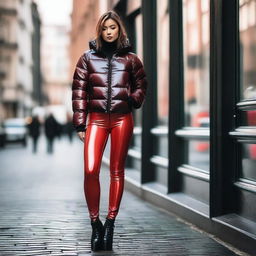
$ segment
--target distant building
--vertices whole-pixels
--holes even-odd
[[[31,5],[33,0],[26,0],[20,1],[18,0],[0,1],[0,28],[1,26],[0,35],[0,71],[1,77],[0,84],[1,96],[0,114],[2,119],[5,118],[18,116],[22,117],[30,114],[32,108],[35,104],[32,93],[33,93],[33,71],[32,44],[33,26]]]
[[[18,63],[18,50],[17,33],[16,33],[18,25],[18,1],[12,0],[14,1],[1,1],[0,4],[0,68],[0,75],[1,73],[0,82],[0,95],[1,99],[0,104],[0,111],[1,119],[12,116],[16,115],[18,107],[18,98],[17,91],[18,85],[16,71]]]
[[[84,51],[90,49],[88,44],[89,40],[95,39],[95,31],[96,23],[99,17],[103,12],[107,11],[109,5],[108,1],[102,0],[90,0],[86,1],[82,0],[73,0],[73,8],[71,16],[71,20],[70,43],[70,61],[71,59],[70,68],[70,78],[73,74],[74,68],[79,58],[83,53]]]
[[[32,10],[33,27],[32,42],[32,48],[33,68],[33,88],[32,97],[35,105],[43,105],[46,99],[45,100],[45,95],[43,92],[42,84],[41,63],[41,51],[40,53],[41,47],[41,22],[36,3],[32,2],[31,6]]]
[[[53,105],[66,104],[67,100],[67,95],[69,92],[70,81],[69,74],[69,58],[68,54],[69,40],[69,32],[67,26],[61,25],[44,25],[42,28],[42,47],[41,51],[42,61],[42,66],[43,80],[44,92],[47,98],[47,104]]]

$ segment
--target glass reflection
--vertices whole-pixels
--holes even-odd
[[[165,135],[163,135],[154,137],[154,146],[155,144],[154,148],[155,154],[156,155],[163,157],[168,158],[168,138],[167,134]]]
[[[206,171],[209,171],[210,157],[210,153],[209,142],[207,141],[188,141],[186,144],[187,155],[188,157],[187,161],[185,164],[191,165],[191,166],[199,168]]]
[[[136,148],[139,152],[141,149],[141,134],[134,134],[133,143],[134,141],[133,146],[133,148]]]
[[[240,121],[241,119],[240,125],[243,126],[256,126],[256,110],[252,110],[248,111],[241,111],[240,116],[241,116]]]
[[[243,178],[251,180],[256,181],[256,144],[242,144],[242,165],[241,174],[241,178]]]
[[[157,105],[158,121],[159,125],[168,125],[168,112],[169,90],[169,17],[168,4],[168,0],[157,1],[157,60],[157,75],[158,73],[157,81],[157,100],[158,104]]]
[[[183,0],[183,44],[184,66],[184,100],[185,104],[184,108],[185,112],[185,126],[192,126],[194,127],[198,126],[209,127],[209,60],[210,56],[209,31],[209,0]]]
[[[135,17],[135,33],[136,43],[135,45],[136,49],[136,53],[143,62],[143,38],[142,19],[142,14],[140,14]],[[134,132],[134,136],[132,137],[132,141],[130,145],[130,147],[135,149],[138,151],[142,150],[141,149],[141,134],[135,132],[135,129],[141,127],[142,123],[142,113],[141,109],[140,109],[133,111],[134,127],[135,125]],[[139,162],[135,159],[132,158],[131,165],[134,169],[141,170],[138,167]]]
[[[241,99],[256,99],[256,0],[239,0],[239,14],[240,48],[240,79]]]
[[[142,14],[138,14],[135,19],[136,37],[136,52],[140,59],[143,61],[143,40],[142,19]],[[134,111],[134,125],[140,127],[141,125],[142,120],[142,116],[141,109],[139,110]]]

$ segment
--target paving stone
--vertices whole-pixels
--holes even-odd
[[[108,255],[173,256],[235,256],[236,254],[214,240],[206,234],[199,232],[175,217],[140,199],[125,190],[119,214],[115,223],[114,247],[112,252],[90,252],[90,245],[91,227],[83,192],[83,151],[82,144],[76,139],[72,145],[65,139],[56,141],[54,156],[45,154],[45,143],[42,137],[39,144],[39,153],[31,156],[31,143],[26,149],[10,147],[0,151],[0,160],[1,164],[0,181],[0,255],[7,256],[37,255],[66,256]],[[107,214],[109,175],[108,168],[102,165],[101,176],[101,216],[103,221]],[[12,163],[15,154],[15,164]]]

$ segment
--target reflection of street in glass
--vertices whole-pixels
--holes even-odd
[[[188,165],[193,166],[209,172],[210,166],[210,156],[209,147],[210,143],[206,141],[190,141],[186,143],[186,144],[188,155],[187,163],[185,164],[190,164]]]
[[[209,106],[210,84],[210,60],[210,24],[210,1],[199,1],[183,0],[183,22],[184,30],[183,28],[184,46],[184,90],[185,112],[184,110],[185,118],[185,126],[200,126],[199,121],[199,117],[209,117]]]
[[[240,89],[241,93],[240,97],[243,99],[256,99],[256,68],[255,70],[256,62],[256,47],[255,49],[256,40],[255,36],[256,32],[256,27],[255,25],[256,21],[255,14],[256,4],[255,0],[253,1],[239,1],[239,13],[240,17],[239,22],[240,22],[239,26],[240,48],[240,55],[239,57],[241,73],[240,78]]]

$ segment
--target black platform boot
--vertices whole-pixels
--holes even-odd
[[[110,219],[106,218],[106,221],[104,225],[104,236],[103,240],[104,244],[104,250],[108,251],[112,250],[113,239],[114,229],[115,226],[114,225],[115,219]]]
[[[99,218],[95,221],[91,221],[92,230],[91,243],[91,249],[92,251],[96,251],[103,250],[103,242],[104,230],[103,225]]]

